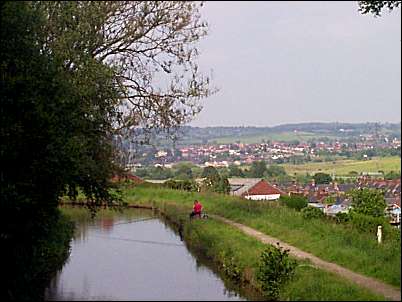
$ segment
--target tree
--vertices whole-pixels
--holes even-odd
[[[348,194],[353,202],[351,202],[352,212],[353,212],[375,217],[384,217],[384,213],[386,206],[386,202],[384,198],[384,192],[380,190],[367,188],[357,189],[351,190]]]
[[[245,176],[243,172],[238,166],[234,165],[230,165],[229,168],[229,176],[231,177],[235,176],[239,177],[243,177]]]
[[[175,177],[175,178],[183,180],[188,180],[193,178],[193,174],[192,169],[193,164],[189,163],[180,163],[175,166],[176,170],[174,173]]]
[[[320,173],[316,173],[313,177],[316,184],[329,184],[332,180],[331,176],[330,175],[325,173],[319,172]]]
[[[261,178],[263,177],[265,172],[267,171],[267,167],[265,162],[263,161],[254,161],[251,166],[249,174],[250,174],[250,177]]]
[[[202,178],[215,176],[219,174],[216,168],[212,166],[208,166],[203,169],[202,177],[201,175]]]
[[[281,166],[275,165],[270,165],[267,169],[266,171],[266,175],[269,177],[275,177],[282,176],[286,175],[286,173],[285,169]]]
[[[28,245],[38,239],[37,233],[45,234],[50,227],[49,222],[57,218],[59,198],[67,193],[72,199],[78,195],[78,189],[82,189],[90,205],[115,202],[116,198],[110,193],[112,175],[118,170],[118,151],[113,144],[113,139],[118,135],[137,135],[136,140],[143,141],[152,130],[169,132],[189,120],[202,109],[198,101],[212,92],[209,86],[209,78],[199,73],[196,61],[198,50],[194,44],[207,33],[207,24],[200,20],[199,7],[203,4],[193,2],[75,1],[32,1],[28,2],[0,2],[0,40],[2,53],[0,66],[1,84],[1,148],[2,163],[1,180],[1,242],[3,247],[25,240]]]
[[[392,11],[392,10],[397,8],[401,5],[401,1],[358,1],[359,9],[359,11],[363,14],[371,13],[372,14],[376,17],[381,16],[381,12],[384,8],[388,8],[388,11]]]
[[[199,99],[209,95],[216,90],[210,88],[208,77],[200,73],[196,59],[198,55],[197,41],[207,34],[207,23],[201,20],[199,8],[204,3],[167,1],[92,1],[58,2],[36,1],[33,5],[44,11],[48,18],[45,29],[48,34],[44,45],[60,55],[64,59],[66,68],[73,72],[79,71],[83,61],[90,60],[111,68],[113,83],[119,92],[118,105],[120,117],[114,124],[117,135],[133,138],[137,142],[148,142],[151,134],[160,131],[165,131],[174,138],[171,130],[188,121],[202,109]]]
[[[212,174],[207,175],[203,181],[202,184],[202,189],[208,191],[227,194],[230,192],[230,185],[228,180],[226,176],[222,176],[218,173],[214,174],[210,173]]]

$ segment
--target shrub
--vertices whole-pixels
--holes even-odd
[[[335,214],[336,221],[339,223],[344,223],[349,221],[350,220],[350,216],[346,213],[342,212],[339,212]]]
[[[380,225],[383,227],[383,232],[386,232],[386,229],[389,225],[385,217],[375,217],[355,212],[354,212],[350,214],[350,222],[353,226],[362,231],[367,232],[375,233],[377,230],[377,226]]]
[[[169,180],[164,183],[164,186],[171,189],[182,190],[187,191],[194,192],[198,191],[198,187],[196,183],[194,181],[190,180]]]
[[[320,208],[310,207],[306,207],[301,210],[303,218],[308,219],[319,218],[323,218],[325,215],[322,210],[318,209]]]
[[[283,196],[281,198],[286,206],[290,208],[293,208],[299,211],[303,208],[307,207],[308,202],[307,198],[306,198],[302,196]]]
[[[233,254],[234,253],[230,250],[226,251],[228,252],[222,251],[218,254],[220,259],[222,269],[227,276],[233,280],[238,281],[241,279],[242,274],[242,270],[240,266],[238,264],[239,262]]]
[[[289,258],[289,250],[284,250],[280,247],[278,242],[278,247],[270,246],[262,252],[260,258],[260,262],[257,274],[257,279],[261,284],[262,289],[266,298],[273,300],[277,300],[279,297],[280,291],[284,284],[291,279],[294,273],[297,263],[296,261]]]

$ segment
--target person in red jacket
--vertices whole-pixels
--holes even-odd
[[[194,203],[193,210],[191,214],[190,213],[190,218],[192,218],[197,215],[198,215],[199,218],[201,218],[202,206],[202,204],[197,200],[195,200]]]

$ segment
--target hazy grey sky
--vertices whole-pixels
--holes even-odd
[[[204,110],[189,124],[195,126],[271,126],[280,124],[316,121],[361,122],[401,122],[401,8],[388,13],[385,9],[381,17],[375,18],[371,15],[360,15],[356,1],[344,2],[269,2],[221,2],[209,1],[202,9],[202,14],[209,23],[210,27],[209,35],[200,43],[201,54],[199,60],[200,65],[204,71],[213,70],[214,84],[221,89],[217,94],[203,101]]]

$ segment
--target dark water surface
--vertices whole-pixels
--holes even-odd
[[[235,292],[227,289],[221,279],[209,268],[202,264],[192,255],[176,233],[161,219],[148,210],[127,209],[120,213],[115,211],[107,210],[101,210],[95,219],[91,220],[88,212],[81,208],[63,208],[63,212],[69,215],[76,223],[77,228],[74,238],[71,243],[71,254],[62,270],[58,272],[45,293],[45,300],[246,300]]]

